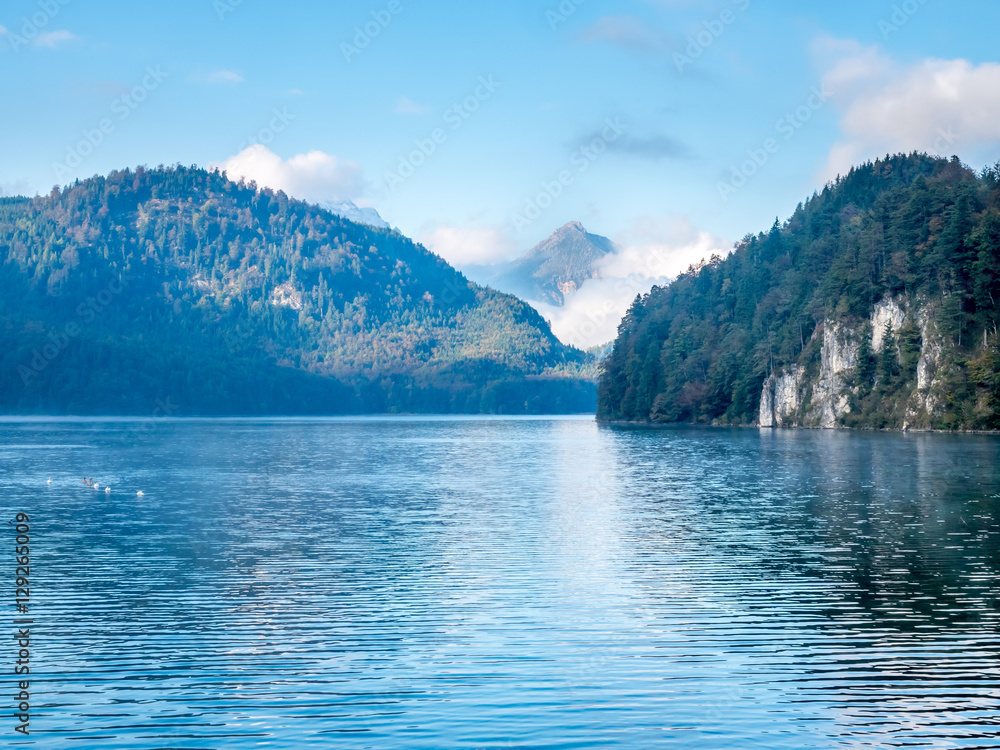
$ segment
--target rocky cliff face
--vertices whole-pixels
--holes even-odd
[[[893,348],[885,361],[899,364],[903,358],[898,339],[900,332],[909,327],[919,330],[920,354],[909,384],[909,395],[905,405],[904,429],[928,427],[947,400],[947,386],[939,371],[945,344],[938,332],[935,322],[936,310],[926,302],[887,297],[876,304],[869,320],[851,327],[828,318],[815,332],[813,346],[806,348],[801,363],[785,371],[772,373],[764,383],[759,414],[759,427],[815,427],[829,429],[839,427],[852,412],[865,386],[859,380],[859,356],[882,357],[888,342]],[[818,349],[818,360],[811,352]]]
[[[765,384],[761,399],[759,424],[763,427],[778,427],[793,423],[797,416],[801,405],[802,383],[805,372],[805,368],[797,367],[794,371],[781,375],[772,374]]]

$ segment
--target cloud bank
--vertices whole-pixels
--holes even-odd
[[[725,257],[730,253],[731,243],[697,229],[686,219],[669,223],[646,218],[636,222],[631,229],[615,238],[620,250],[604,259],[600,267],[600,278],[587,281],[575,292],[568,295],[562,308],[535,301],[531,302],[552,325],[553,332],[564,342],[584,349],[610,342],[616,337],[618,325],[636,296],[648,293],[654,285],[665,286],[691,266],[715,256]]]
[[[864,47],[856,42],[825,39],[817,43],[817,53],[825,62],[824,86],[841,112],[840,125],[843,137],[831,148],[824,176],[827,180],[847,172],[853,164],[894,152],[922,151],[943,156],[961,154],[967,158],[988,158],[1000,144],[1000,63],[974,64],[964,59],[948,60],[929,58],[912,65],[899,65],[876,47]]]
[[[230,179],[254,181],[259,185],[282,191],[291,196],[312,202],[343,200],[355,200],[361,196],[367,184],[360,166],[356,163],[342,160],[321,151],[313,151],[284,160],[261,144],[256,144],[222,162],[209,163],[208,168],[226,173]]]

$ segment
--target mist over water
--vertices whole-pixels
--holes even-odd
[[[579,748],[588,747],[755,748],[994,748],[1000,713],[1000,440],[991,436],[701,429],[617,430],[583,419],[415,418],[354,420],[2,421],[0,431],[4,519],[20,512],[31,516],[32,734],[17,744],[47,748]],[[0,559],[0,600],[9,632],[15,616],[12,531]],[[0,714],[6,739],[13,738],[13,694]],[[112,485],[111,495],[82,486],[83,475]],[[0,657],[10,665],[16,654],[10,642]]]

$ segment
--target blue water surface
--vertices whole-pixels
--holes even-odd
[[[12,746],[51,748],[768,748],[1000,748],[1000,437],[709,429],[621,430],[578,418],[401,418],[335,420],[8,420],[0,422],[1,535],[0,552],[0,664],[8,676],[0,707],[0,738]],[[31,735],[15,734],[15,573],[13,516],[29,514],[31,530]],[[84,475],[102,483],[98,492],[81,484]]]

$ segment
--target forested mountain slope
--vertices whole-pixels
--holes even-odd
[[[599,390],[599,418],[610,421],[685,422],[837,427],[975,429],[1000,429],[1000,353],[997,330],[1000,319],[1000,165],[977,175],[959,162],[915,154],[894,156],[858,167],[800,206],[788,222],[743,240],[728,259],[715,258],[636,302],[622,323],[611,355],[604,361]]]
[[[179,414],[321,414],[389,412],[494,412],[585,411],[594,404],[586,354],[560,344],[534,309],[513,297],[475,286],[441,259],[396,232],[355,224],[323,209],[194,167],[125,170],[85,181],[40,199],[0,199],[0,413],[148,414],[166,409]]]

